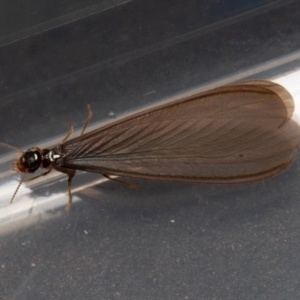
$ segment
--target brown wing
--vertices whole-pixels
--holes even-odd
[[[293,111],[293,99],[284,88],[274,83],[263,81],[252,81],[239,84],[229,85],[156,107],[133,115],[61,144],[62,152],[66,154],[63,163],[63,167],[115,175],[166,180],[189,181],[193,182],[232,183],[254,181],[274,175],[282,170],[291,162],[300,139],[300,127],[289,119]]]

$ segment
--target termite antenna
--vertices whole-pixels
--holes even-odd
[[[21,153],[24,153],[24,151],[14,146],[10,145],[6,143],[0,142],[0,146],[4,147],[17,151]]]
[[[12,203],[21,185],[24,181],[27,174],[28,173],[23,173],[23,174],[17,187],[11,199],[10,203]]]

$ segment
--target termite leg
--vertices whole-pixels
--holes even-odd
[[[68,176],[68,188],[69,200],[67,206],[65,207],[65,211],[69,211],[72,205],[72,193],[71,189],[72,181],[73,177],[75,176],[76,170],[64,168],[62,168],[55,166],[54,168],[58,171],[64,173]]]
[[[104,177],[114,181],[117,182],[124,184],[136,190],[137,191],[139,190],[137,186],[135,184],[128,182],[124,181],[114,178],[110,177],[110,175],[106,174],[102,174]]]
[[[70,209],[72,205],[72,193],[71,188],[72,180],[76,172],[76,171],[71,170],[73,171],[71,171],[67,172],[68,178],[68,188],[69,200],[67,206],[66,205],[65,210],[67,213]]]
[[[40,177],[45,176],[51,172],[52,168],[49,168],[47,171],[40,174],[31,178],[23,179],[22,182],[28,182],[36,179]]]
[[[69,131],[65,137],[62,141],[62,144],[64,142],[73,134],[74,130],[73,126],[69,123],[68,126],[69,124]]]
[[[85,123],[83,128],[81,132],[81,135],[83,135],[86,128],[90,122],[91,118],[92,120],[92,114],[93,116],[92,112],[91,107],[88,103],[87,107],[88,109],[88,116]],[[73,126],[69,123],[69,131],[68,133],[62,141],[62,143],[64,142],[73,134],[74,130]]]
[[[92,118],[93,115],[92,110],[90,105],[89,104],[87,105],[88,111],[88,116],[83,128],[81,132],[81,135],[83,135],[86,128],[90,122]]]

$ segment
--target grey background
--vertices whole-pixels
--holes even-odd
[[[299,155],[288,169],[274,178],[256,183],[240,185],[200,185],[130,180],[139,186],[139,193],[116,182],[106,182],[81,189],[84,185],[100,179],[101,175],[80,173],[74,179],[75,202],[68,214],[62,210],[67,201],[65,176],[43,178],[41,182],[31,184],[32,207],[16,215],[14,208],[22,204],[22,196],[9,206],[11,194],[0,199],[0,299],[292,299],[296,299],[300,296],[299,272],[300,235],[299,166]],[[217,84],[223,80],[255,78],[267,79],[299,67],[299,59],[283,60],[300,50],[300,1],[191,1],[89,1],[29,1],[2,3],[0,13],[0,140],[24,149],[30,146],[54,142],[66,134],[68,121],[80,130],[86,118],[86,105],[91,104],[94,115],[93,122],[108,121],[110,111],[119,118],[122,114],[157,103],[164,99]],[[1,185],[11,178],[19,178],[7,172],[12,157],[19,156],[3,148],[1,152]],[[39,206],[40,199],[49,199],[48,207]],[[58,203],[51,198],[58,193],[64,193]]]

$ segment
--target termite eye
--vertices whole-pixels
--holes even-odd
[[[39,151],[35,149],[29,149],[20,157],[17,163],[17,165],[18,169],[22,172],[31,173],[35,172],[40,166],[42,160],[41,155]]]

